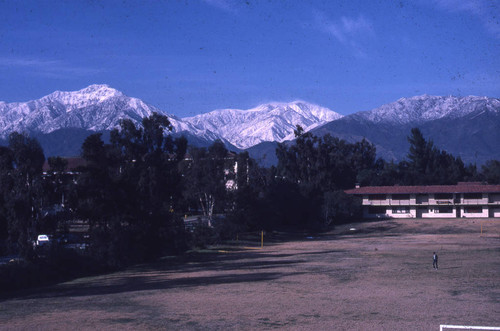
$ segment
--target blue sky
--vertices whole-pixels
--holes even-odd
[[[371,109],[400,98],[423,94],[438,95],[482,95],[500,98],[500,0],[471,0],[355,1],[315,0],[307,1],[252,0],[84,1],[26,1],[0,0],[0,100],[10,102],[37,99],[56,90],[71,91],[96,83],[104,83],[180,117],[191,116],[220,108],[250,108],[264,102],[302,100],[322,105],[342,114]]]

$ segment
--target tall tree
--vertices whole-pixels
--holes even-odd
[[[227,179],[226,175],[230,167],[234,167],[232,158],[228,158],[228,152],[224,145],[221,141],[215,141],[208,149],[204,148],[192,148],[189,150],[190,158],[183,163],[183,172],[186,185],[186,194],[189,199],[196,201],[204,216],[211,222],[217,206],[220,211],[224,210],[227,195],[226,186]]]
[[[429,172],[432,160],[431,161],[433,150],[433,145],[432,141],[426,141],[421,132],[419,128],[412,128],[410,136],[407,139],[410,144],[408,156],[410,166],[413,171],[417,174],[424,175]]]
[[[80,212],[90,220],[94,254],[111,265],[120,265],[155,257],[171,249],[179,248],[182,243],[183,225],[176,212],[181,190],[181,183],[178,165],[185,153],[186,143],[185,138],[173,139],[165,134],[171,127],[167,117],[155,113],[151,116],[143,119],[142,127],[137,127],[129,120],[121,121],[120,129],[111,131],[110,145],[104,144],[98,135],[89,136],[82,146],[82,155],[88,162],[81,179]]]
[[[42,182],[43,188],[43,202],[44,206],[43,213],[43,217],[40,223],[39,231],[43,233],[52,233],[69,231],[68,224],[72,217],[71,211],[67,208],[66,201],[72,197],[74,191],[74,180],[76,175],[67,171],[68,164],[68,160],[61,157],[49,157],[48,162],[49,168],[45,174]]]
[[[9,231],[8,222],[8,215],[7,202],[10,196],[13,185],[12,175],[13,169],[13,160],[12,151],[8,147],[0,146],[0,243],[5,243],[2,245],[0,245],[0,254],[5,254],[7,249],[6,244],[8,236]]]
[[[227,211],[226,223],[231,223],[233,230],[246,231],[268,229],[272,228],[269,220],[268,209],[266,206],[267,201],[263,197],[265,190],[267,171],[258,166],[256,162],[249,156],[248,152],[243,152],[236,155],[235,163],[234,180],[235,184],[231,187],[228,187],[228,199],[229,201]]]
[[[364,140],[350,144],[338,138],[327,135],[320,137],[316,137],[309,133],[306,133],[299,136],[296,140],[294,145],[288,146],[284,144],[280,144],[276,151],[278,159],[278,164],[277,168],[280,175],[287,180],[300,184],[303,187],[313,191],[322,192],[353,187],[355,183],[357,174],[363,170],[374,168],[376,151],[374,145]]]
[[[473,167],[466,167],[461,159],[438,149],[431,140],[427,141],[423,136],[421,132],[418,128],[412,128],[411,134],[408,138],[410,145],[408,156],[408,174],[405,176],[406,180],[406,184],[420,185],[425,184],[453,184],[474,177],[475,171]]]
[[[489,160],[482,166],[481,171],[481,178],[490,184],[500,184],[500,161],[498,160]]]
[[[43,199],[42,182],[42,169],[45,159],[42,148],[36,140],[25,135],[14,132],[9,137],[9,148],[12,153],[12,166],[11,170],[12,186],[6,201],[9,236],[9,241],[15,244],[20,255],[26,258],[30,258],[32,251],[32,241],[35,239],[38,222],[41,218],[42,203]]]
[[[300,190],[302,204],[308,211],[308,215],[304,221],[310,225],[317,227],[330,223],[333,215],[339,215],[339,213],[335,214],[332,208],[339,208],[331,202],[332,198],[341,196],[337,191],[353,187],[359,175],[374,168],[376,151],[372,144],[365,140],[351,144],[333,136],[327,135],[318,138],[310,133],[303,133],[299,127],[296,131],[297,137],[295,144],[291,145],[280,144],[276,152],[278,159],[277,170],[280,178],[298,186]],[[321,208],[329,212],[320,213]],[[324,222],[317,222],[322,218]]]

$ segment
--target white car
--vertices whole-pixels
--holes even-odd
[[[38,246],[46,245],[50,243],[50,239],[48,235],[42,234],[40,235],[38,235],[36,243],[37,247]]]

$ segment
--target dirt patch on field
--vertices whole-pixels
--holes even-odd
[[[226,329],[357,330],[438,330],[440,324],[500,326],[500,220],[485,221],[466,219],[447,220],[395,220],[345,225],[327,234],[296,236],[294,241],[279,243],[268,235],[263,250],[226,247],[195,255],[183,261],[166,259],[156,264],[138,266],[119,273],[81,279],[51,287],[17,294],[15,298],[0,300],[0,327],[7,330],[34,329],[57,330],[80,329],[169,329],[208,330]],[[432,268],[432,251],[439,254],[439,271]]]

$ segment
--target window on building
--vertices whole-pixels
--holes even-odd
[[[386,195],[384,194],[373,194],[368,196],[368,199],[372,201],[375,200],[384,200],[386,199]]]
[[[404,206],[402,207],[393,207],[392,209],[392,213],[395,214],[406,214],[410,212],[409,208],[410,207]]]
[[[368,213],[371,214],[385,214],[386,212],[386,208],[383,206],[370,206],[368,210]]]
[[[490,194],[489,197],[489,203],[496,203],[500,202],[500,194]]]
[[[393,200],[409,200],[410,198],[410,194],[393,194],[392,197]]]
[[[464,213],[482,213],[482,207],[480,206],[468,206],[464,208]]]
[[[451,213],[453,212],[453,208],[451,207],[445,206],[441,206],[435,209],[435,213]]]
[[[416,197],[416,203],[418,204],[427,203],[429,198],[427,194],[418,194]]]

